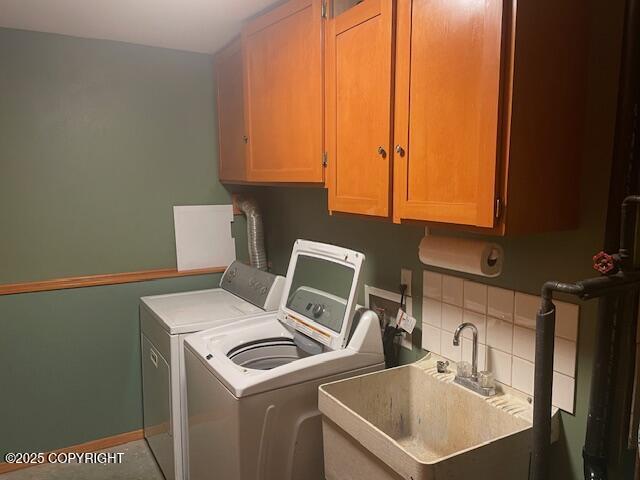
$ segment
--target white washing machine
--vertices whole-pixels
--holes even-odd
[[[363,315],[354,321],[355,300],[364,255],[344,248],[298,240],[294,246],[279,311],[264,318],[250,317],[229,325],[214,328],[188,336],[184,344],[187,381],[189,470],[190,480],[317,480],[324,479],[321,418],[317,403],[319,385],[339,379],[383,369],[384,359],[379,324],[376,315]]]
[[[183,342],[186,335],[203,329],[230,324],[244,317],[250,316],[256,320],[277,309],[280,304],[285,278],[261,271],[239,262],[235,262],[227,268],[220,281],[220,288],[164,295],[141,297],[140,311],[143,390],[143,413],[144,435],[164,475],[167,480],[183,480],[187,478],[186,417],[186,392]]]

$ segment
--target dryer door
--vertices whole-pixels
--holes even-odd
[[[171,398],[170,369],[167,362],[144,334],[142,340],[142,365],[143,387],[143,413],[144,435],[166,479],[173,480],[175,476],[172,424],[171,420]]]

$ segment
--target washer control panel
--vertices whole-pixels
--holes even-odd
[[[288,308],[312,321],[337,333],[341,332],[343,318],[345,313],[346,304],[346,300],[326,292],[307,286],[300,286],[290,297],[287,304]]]
[[[277,278],[283,278],[268,272],[262,271],[236,260],[227,268],[220,282],[220,287],[257,306],[264,309],[269,309],[267,303],[271,290],[282,282],[277,282]]]

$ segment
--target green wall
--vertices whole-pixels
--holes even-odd
[[[141,270],[176,266],[172,205],[229,203],[229,195],[217,180],[217,134],[212,56],[125,44],[0,28],[0,250],[0,284],[79,275]],[[243,225],[236,225],[235,233],[243,235]]]
[[[215,111],[213,63],[211,56],[147,47],[0,28],[0,284],[79,275],[175,267],[172,205],[229,203],[229,194],[217,181],[217,129]],[[214,287],[219,279],[219,274],[121,285],[5,296],[0,296],[0,459],[6,451],[46,451],[141,428],[142,413],[139,351],[138,302],[139,296]],[[233,228],[240,258],[246,258],[246,223],[237,216]]]
[[[141,296],[217,287],[219,274],[127,284],[15,295],[0,297],[0,320],[2,327],[0,338],[0,382],[2,389],[0,396],[0,459],[9,451],[35,452],[51,450],[138,429],[142,426],[140,351],[140,338],[138,318],[138,301]]]
[[[617,91],[619,56],[611,54],[620,48],[623,1],[601,3],[590,1],[590,47],[587,105],[584,141],[583,168],[581,179],[581,227],[573,231],[496,239],[505,249],[505,263],[502,275],[495,279],[474,279],[489,284],[536,294],[546,280],[572,281],[594,276],[591,257],[602,248],[608,190],[608,178],[611,161]],[[416,296],[422,289],[422,272],[425,267],[418,261],[417,248],[424,231],[423,227],[414,225],[396,225],[386,222],[343,215],[328,216],[326,193],[321,189],[299,188],[253,188],[265,209],[268,252],[277,273],[285,273],[293,241],[298,238],[330,242],[362,251],[367,257],[364,270],[364,283],[396,291],[400,280],[400,267],[413,269],[413,310],[419,320],[421,316],[421,299]],[[595,337],[596,301],[581,304],[578,356],[576,415],[562,414],[563,433],[560,441],[554,448],[554,480],[582,479],[582,449],[585,433]],[[419,331],[414,337],[414,351],[403,359],[408,362],[421,355]],[[436,234],[460,235],[460,233],[432,230]],[[630,478],[621,473],[619,479]],[[574,298],[563,298],[575,302]]]

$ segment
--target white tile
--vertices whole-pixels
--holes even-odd
[[[463,306],[463,279],[452,276],[444,275],[442,277],[442,298],[443,302],[453,305],[461,307]]]
[[[535,332],[527,328],[516,326],[514,326],[513,345],[513,355],[533,362],[535,357]]]
[[[519,292],[515,292],[514,313],[514,319],[516,324],[530,328],[535,330],[536,324],[536,317],[540,304],[540,298],[536,296],[526,294]]]
[[[442,274],[424,270],[423,273],[423,296],[431,298],[437,300],[442,300]]]
[[[532,363],[514,356],[512,359],[512,381],[511,385],[516,389],[521,391],[529,395],[533,395],[534,383],[534,364]]]
[[[556,308],[556,322],[555,335],[564,338],[568,340],[577,341],[579,316],[579,306],[575,304],[559,301],[554,301]]]
[[[510,385],[512,384],[512,361],[513,357],[510,355],[494,348],[487,348],[487,370],[493,372],[495,379],[503,384]]]
[[[472,363],[473,343],[471,340],[463,338],[462,343],[462,360]],[[478,371],[486,370],[486,360],[487,350],[486,345],[482,344],[478,344]]]
[[[422,321],[432,326],[440,328],[442,324],[442,303],[436,300],[431,299],[423,297],[422,314]]]
[[[430,351],[440,355],[441,330],[425,323],[422,323],[422,349]]]
[[[574,412],[575,388],[575,380],[572,378],[554,371],[553,376],[553,381],[552,404],[557,407],[563,410],[573,414]]]
[[[486,316],[477,313],[464,310],[463,315],[463,322],[468,322],[474,324],[478,330],[478,339],[479,343],[486,344],[486,325],[487,321]],[[471,340],[473,335],[471,329],[468,328],[463,331],[463,337]]]
[[[457,327],[463,322],[463,312],[462,308],[443,303],[442,306],[442,324],[441,322],[442,329],[450,332],[454,332]]]
[[[575,342],[558,337],[555,338],[554,355],[554,370],[571,377],[575,378],[576,360],[576,344]]]
[[[459,362],[461,359],[461,346],[453,346],[453,333],[442,331],[441,334],[441,340],[440,355],[446,358],[455,362]]]
[[[513,322],[514,310],[514,291],[491,286],[488,287],[487,304],[487,313],[491,316],[506,321]]]
[[[463,283],[463,301],[465,310],[469,310],[481,314],[486,314],[487,310],[487,286],[476,282],[465,280]]]
[[[504,352],[511,354],[513,350],[513,324],[509,322],[490,317],[487,317],[487,345],[498,349]]]

